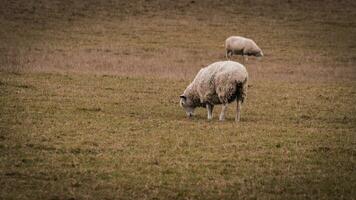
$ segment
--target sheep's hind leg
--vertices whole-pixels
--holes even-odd
[[[210,104],[206,104],[206,106],[208,113],[208,120],[211,120],[213,116],[212,117],[213,108],[214,106]]]
[[[240,115],[242,104],[242,102],[239,98],[237,101],[236,114],[235,118],[235,122],[239,122],[240,120]]]
[[[232,51],[231,50],[227,50],[226,53],[226,59],[229,60],[231,59],[232,55]]]
[[[225,119],[225,112],[227,108],[227,104],[223,104],[222,107],[222,108],[219,118],[220,121],[224,121]]]

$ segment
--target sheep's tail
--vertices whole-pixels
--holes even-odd
[[[244,81],[240,81],[236,83],[236,99],[237,101],[241,100],[241,103],[243,103],[247,96],[248,81],[247,76]]]

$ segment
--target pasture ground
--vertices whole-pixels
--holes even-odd
[[[137,1],[133,2],[119,1],[22,1],[6,0],[0,6],[0,199],[302,199],[354,199],[356,184],[355,164],[356,146],[356,3],[352,1],[242,1]],[[199,109],[195,118],[189,121],[178,104],[179,96],[200,68],[214,61],[224,59],[223,42],[228,35],[250,36],[264,49],[265,57],[261,60],[250,58],[246,64],[251,80],[247,100],[242,109],[242,121],[237,126],[233,120],[235,105],[230,105],[225,123],[217,120],[220,107],[214,110],[214,120],[207,122],[205,109]]]

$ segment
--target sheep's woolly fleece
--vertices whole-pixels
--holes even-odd
[[[227,53],[231,52],[232,54],[247,55],[259,56],[263,56],[262,50],[257,45],[252,39],[245,38],[240,36],[232,36],[228,38],[227,38],[225,42],[225,46]]]
[[[193,102],[194,106],[204,106],[204,104],[208,103],[213,105],[218,104],[225,104],[229,103],[237,98],[241,99],[243,101],[246,95],[247,91],[247,83],[248,75],[247,71],[244,66],[239,63],[231,61],[220,61],[212,64],[200,70],[195,78],[192,82],[186,89],[183,94]],[[233,97],[240,88],[239,96]]]

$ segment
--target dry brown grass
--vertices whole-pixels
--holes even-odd
[[[234,122],[234,109],[230,106],[225,123],[216,119],[220,108],[216,107],[214,120],[206,121],[206,110],[198,109],[196,118],[187,119],[184,112],[178,105],[178,96],[189,81],[180,81],[134,78],[111,76],[0,73],[0,199],[305,199],[352,199],[355,195],[355,172],[356,90],[353,84],[337,83],[292,83],[276,81],[256,81],[249,91],[248,98],[243,107],[241,123],[237,126]]]
[[[201,67],[218,60],[224,60],[224,40],[231,35],[243,35],[253,38],[263,49],[266,55],[260,62],[252,59],[246,64],[252,77],[259,79],[273,79],[310,81],[315,80],[354,80],[356,75],[355,71],[356,53],[356,7],[353,1],[336,2],[332,1],[257,1],[253,3],[248,1],[220,1],[182,1],[173,2],[163,1],[152,2],[140,1],[133,3],[121,1],[84,2],[78,1],[42,1],[30,2],[6,1],[1,7],[3,17],[1,21],[1,66],[2,70],[28,71],[67,72],[160,77],[184,79],[191,79]]]
[[[283,0],[221,0],[157,0],[118,1],[112,0],[5,0],[0,3],[0,199],[270,199],[354,199],[355,193],[356,81],[356,2],[351,0],[315,0],[311,1]],[[199,69],[215,61],[224,59],[224,39],[231,35],[241,35],[253,38],[262,48],[266,56],[260,61],[252,58],[246,63],[251,79],[247,100],[243,107],[241,123],[237,126],[233,121],[233,108],[229,109],[226,122],[217,122],[219,107],[214,111],[215,119],[207,122],[205,110],[198,109],[196,118],[188,121],[178,104],[178,97]]]

